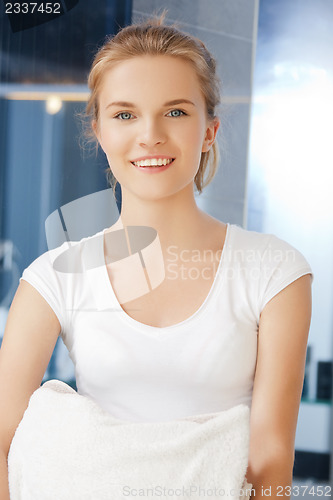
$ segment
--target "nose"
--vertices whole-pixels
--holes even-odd
[[[166,139],[166,132],[163,126],[159,120],[150,119],[146,119],[140,123],[138,134],[138,142],[141,147],[151,148],[157,145],[165,143]]]

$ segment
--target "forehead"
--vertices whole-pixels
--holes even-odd
[[[116,63],[112,68],[107,70],[102,79],[99,96],[101,106],[107,105],[110,100],[134,102],[138,104],[142,103],[159,104],[160,101],[164,101],[180,98],[186,98],[191,100],[195,100],[197,104],[204,104],[204,98],[201,91],[198,77],[194,68],[188,61],[178,57],[161,55],[157,56],[140,56]]]

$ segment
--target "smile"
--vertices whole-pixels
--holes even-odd
[[[134,165],[138,167],[160,167],[168,165],[174,161],[174,158],[164,159],[158,158],[149,158],[151,159],[147,159],[136,161],[135,161],[130,162]]]

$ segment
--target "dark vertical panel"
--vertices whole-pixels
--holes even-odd
[[[43,113],[41,102],[35,103],[31,101],[9,101],[6,105],[8,110],[6,124],[5,122],[6,136],[5,158],[4,160],[5,170],[2,174],[3,183],[1,187],[2,195],[1,215],[2,223],[2,230],[1,237],[12,242],[15,249],[14,258],[20,274],[27,265],[40,253],[39,242],[39,236],[41,229],[39,225],[39,215],[41,186],[40,181],[41,151],[39,146],[41,142],[43,125],[42,117]],[[14,276],[12,272],[5,272],[1,278],[1,297],[5,296],[12,287]]]
[[[7,156],[7,133],[8,111],[8,101],[4,99],[0,99],[0,240],[3,236],[3,221],[5,206],[5,202],[4,198],[5,192],[6,160]]]
[[[6,184],[5,189],[4,234],[5,238],[12,240],[21,253],[20,268],[24,269],[39,253],[39,234],[41,230],[39,223],[39,214],[41,190],[41,143],[43,139],[43,101],[10,101],[9,109]]]

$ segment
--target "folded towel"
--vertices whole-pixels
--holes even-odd
[[[236,499],[249,497],[251,488],[245,477],[248,461],[249,435],[249,408],[242,404],[222,412],[199,415],[166,422],[133,423],[116,419],[97,405],[92,399],[80,395],[65,383],[54,380],[46,383],[34,392],[30,399],[29,405],[14,435],[8,457],[10,500],[120,500],[133,497],[177,499],[182,498],[198,499],[231,497]]]

